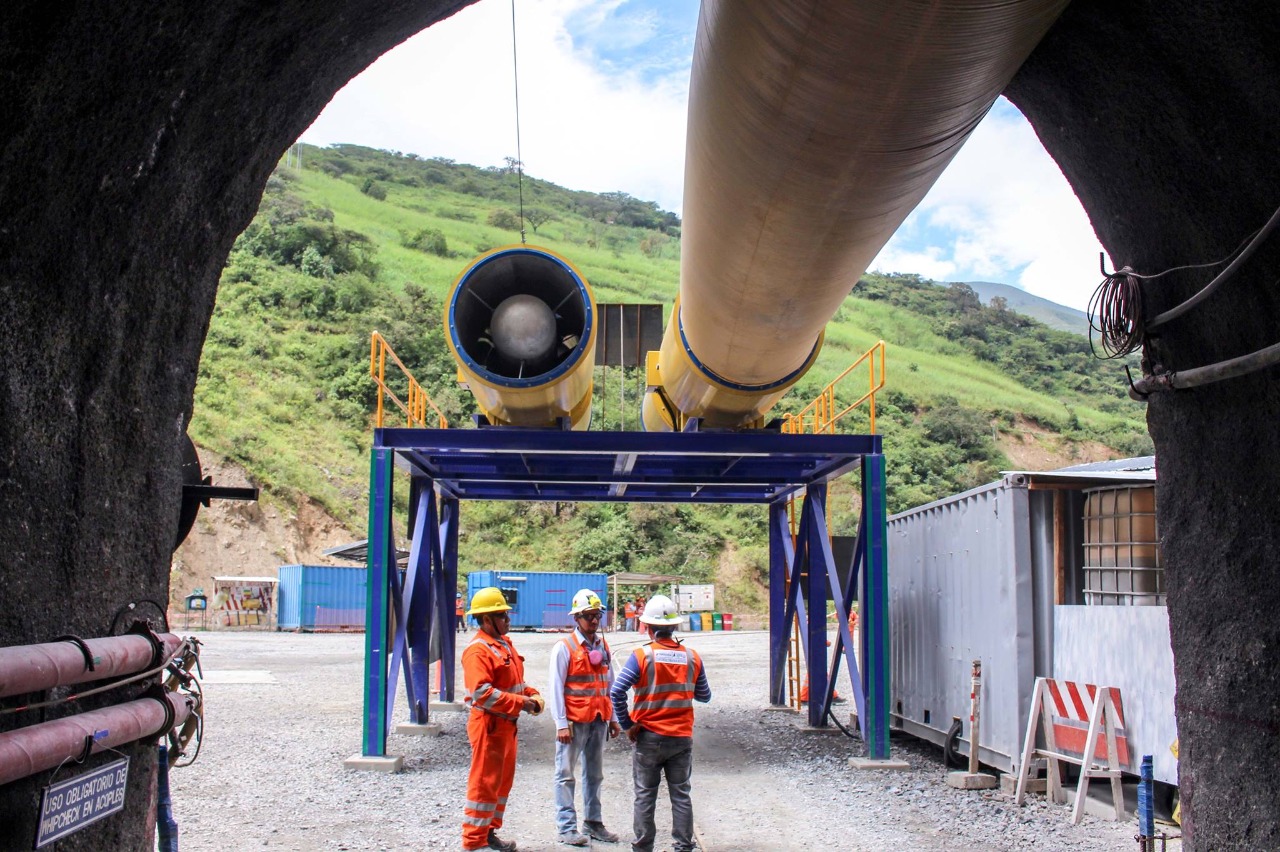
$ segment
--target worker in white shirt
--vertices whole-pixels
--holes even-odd
[[[583,589],[574,596],[571,609],[576,625],[574,632],[553,646],[548,681],[548,703],[557,731],[555,795],[559,841],[572,846],[585,846],[593,839],[613,843],[620,838],[603,825],[600,789],[603,778],[603,751],[606,740],[621,733],[609,694],[614,675],[610,650],[599,630],[604,609],[599,596],[591,590]],[[580,832],[575,808],[576,766],[580,754],[584,768],[583,801],[585,818]]]

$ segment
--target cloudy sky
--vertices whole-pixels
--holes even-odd
[[[681,208],[687,91],[697,12],[697,0],[516,0],[521,154],[528,174],[574,189],[626,192],[678,212]],[[1016,108],[1001,99],[930,193],[872,264],[875,270],[917,273],[939,281],[997,281],[1082,310],[1098,281],[1096,236],[1069,186]],[[488,166],[517,154],[511,0],[483,0],[389,52],[341,91],[301,139],[312,144],[353,143]]]

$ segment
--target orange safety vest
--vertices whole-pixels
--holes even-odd
[[[633,603],[626,603],[624,607],[624,616],[629,619],[636,617],[636,609]]]
[[[612,705],[609,695],[609,648],[602,638],[604,658],[600,665],[591,665],[587,648],[576,640],[576,636],[571,635],[562,639],[568,654],[564,699],[567,721],[582,723],[611,719],[612,715]]]
[[[693,705],[695,683],[703,665],[697,652],[670,640],[660,640],[635,650],[640,674],[635,685],[635,701],[630,717],[642,727],[660,735],[676,737],[692,737],[694,716]]]
[[[525,697],[538,696],[538,691],[524,682],[523,658],[517,654],[511,642],[505,638],[493,638],[483,631],[478,631],[464,651],[461,659],[467,693],[463,701],[475,710],[515,722],[523,707]]]

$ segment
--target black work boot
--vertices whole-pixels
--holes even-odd
[[[517,852],[517,844],[513,841],[506,841],[498,837],[495,830],[490,830],[487,839],[489,849],[499,850],[499,852]]]
[[[619,835],[608,830],[602,822],[585,821],[583,825],[586,834],[592,839],[610,843],[615,843],[619,841]]]

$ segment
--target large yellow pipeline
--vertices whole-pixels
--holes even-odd
[[[669,429],[679,418],[700,417],[709,426],[734,427],[755,424],[816,359],[823,329],[877,253],[930,188],[1066,4],[1066,0],[787,0],[703,0],[693,61],[687,139],[680,295],[658,357],[658,391],[646,395],[644,420],[647,430]]]
[[[507,426],[552,427],[568,417],[574,429],[587,429],[590,421],[596,326],[596,305],[588,283],[571,263],[546,249],[529,246],[509,246],[493,250],[473,260],[457,278],[445,307],[447,341],[464,380],[490,424]]]

